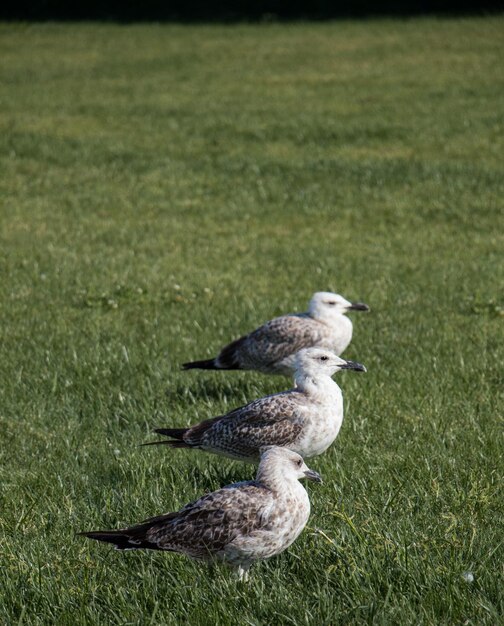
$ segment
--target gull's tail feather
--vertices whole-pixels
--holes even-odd
[[[184,436],[189,429],[187,428],[160,428],[153,431],[157,433],[171,438],[173,439],[148,442],[140,445],[144,446],[161,445],[166,445],[173,448],[189,448],[194,447],[190,444],[186,443],[183,439]]]
[[[158,441],[147,442],[139,445],[143,446],[147,446],[164,445],[168,446],[172,448],[189,448],[194,447],[183,441],[175,440],[162,440]]]
[[[91,532],[85,532],[77,533],[81,536],[84,536],[88,538],[93,539],[100,541],[114,544],[117,549],[131,549],[136,547],[130,543],[130,538],[125,534],[119,531],[93,531]]]
[[[239,338],[223,348],[217,357],[212,359],[196,361],[185,363],[182,366],[184,370],[196,368],[201,369],[226,370],[237,370],[242,369],[239,358],[239,354],[247,340],[246,336]]]
[[[216,365],[216,359],[207,359],[209,360],[204,360],[189,362],[182,364],[182,368],[185,370],[194,369],[224,369]]]
[[[182,441],[189,428],[156,428],[153,432],[176,439]]]
[[[126,531],[102,531],[82,532],[77,534],[92,539],[113,544],[117,550],[148,549],[160,549],[157,545],[140,536],[135,536],[136,534],[140,535],[140,533],[135,533],[135,529],[129,529]]]

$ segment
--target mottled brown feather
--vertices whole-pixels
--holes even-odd
[[[215,360],[219,367],[230,368],[269,370],[278,361],[304,348],[315,344],[323,338],[324,325],[308,316],[300,315],[286,315],[271,320],[249,334],[241,337],[223,348]]]

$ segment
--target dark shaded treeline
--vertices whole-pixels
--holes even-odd
[[[157,20],[176,21],[240,21],[314,19],[325,19],[341,17],[395,16],[438,14],[480,14],[504,11],[504,0],[486,0],[383,0],[378,2],[369,0],[228,0],[75,0],[4,0],[0,5],[0,19],[15,20],[88,20],[143,21]]]

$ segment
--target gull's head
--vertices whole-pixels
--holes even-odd
[[[297,352],[295,364],[296,378],[299,376],[303,377],[308,376],[315,378],[321,376],[331,376],[340,370],[347,369],[365,372],[366,368],[361,364],[356,362],[343,359],[331,351],[323,348],[307,348]]]
[[[337,316],[345,315],[349,311],[355,310],[362,311],[369,311],[369,308],[366,304],[358,302],[351,302],[347,300],[341,295],[330,292],[316,292],[311,299],[309,306],[309,315],[315,319],[331,319]]]
[[[322,478],[318,473],[308,468],[303,459],[300,455],[286,448],[275,446],[261,448],[261,454],[258,472],[258,477],[267,481],[268,477],[278,480],[299,480],[305,478],[312,481],[322,483]]]

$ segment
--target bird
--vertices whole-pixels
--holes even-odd
[[[184,363],[181,367],[186,370],[193,369],[228,370],[254,370],[268,374],[293,375],[295,355],[300,349],[310,347],[320,347],[330,349],[338,355],[342,354],[351,341],[353,328],[351,320],[345,315],[350,311],[369,311],[368,305],[360,302],[352,303],[340,295],[330,292],[316,292],[310,301],[308,311],[304,313],[283,315],[267,322],[255,330],[226,345],[215,358]]]
[[[148,443],[142,445],[167,445],[173,448],[190,448],[199,449],[246,462],[258,462],[261,446],[272,445],[287,447],[304,457],[320,455],[328,448],[338,435],[343,419],[343,396],[340,388],[330,376],[343,369],[366,371],[365,367],[359,363],[342,359],[331,351],[318,348],[307,348],[299,351],[296,359],[295,388],[255,400],[226,414],[211,418],[186,428],[157,428],[154,432],[172,438]]]
[[[292,544],[306,525],[310,512],[310,503],[307,492],[298,481],[302,478],[321,483],[322,479],[318,473],[308,468],[300,455],[285,448],[270,447],[263,450],[255,480],[235,483],[203,496],[197,500],[186,505],[179,511],[154,517],[128,528],[77,533],[88,538],[113,544],[119,550],[153,549],[182,553],[196,560],[222,562],[232,568],[241,580],[248,580],[248,570],[255,561],[269,558],[282,552]]]

